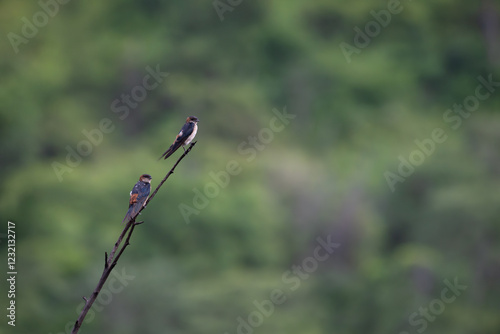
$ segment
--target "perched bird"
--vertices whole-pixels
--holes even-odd
[[[182,146],[185,152],[185,146],[189,145],[194,138],[197,132],[198,128],[198,118],[194,116],[189,116],[186,120],[186,122],[176,137],[173,143],[169,148],[159,159],[163,158],[166,159],[175,152],[178,148]]]
[[[129,220],[139,212],[150,193],[150,189],[151,187],[150,183],[152,178],[149,174],[144,174],[140,176],[139,181],[135,185],[130,193],[129,208],[123,222],[127,223]]]

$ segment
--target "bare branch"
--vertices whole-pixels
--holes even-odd
[[[183,153],[171,169],[166,175],[154,191],[148,198],[141,209],[130,219],[121,233],[112,250],[109,255],[105,251],[105,266],[101,277],[90,298],[82,297],[85,301],[85,305],[72,330],[72,334],[77,334],[88,312],[95,301],[99,293],[104,285],[112,270],[116,266],[117,262],[123,253],[125,249],[130,243],[130,239],[136,225],[140,225],[144,221],[136,222],[134,221],[140,213],[154,197],[158,191],[175,169],[180,162],[191,150],[195,146],[196,142],[192,142],[188,149]],[[125,242],[117,253],[116,253],[126,234],[127,234]]]

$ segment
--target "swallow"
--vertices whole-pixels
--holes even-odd
[[[169,148],[159,159],[163,158],[166,159],[175,152],[178,148],[182,146],[185,152],[185,146],[189,145],[192,141],[196,135],[198,128],[197,124],[199,120],[196,116],[189,116],[186,120],[186,122],[180,131],[177,135],[173,143]]]
[[[139,212],[150,193],[150,189],[151,187],[150,183],[152,178],[149,174],[144,174],[140,176],[139,181],[135,185],[130,193],[129,208],[123,222],[127,223],[127,222]]]

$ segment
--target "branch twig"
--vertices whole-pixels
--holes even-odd
[[[105,251],[105,263],[102,275],[95,289],[90,297],[88,298],[84,296],[85,304],[78,319],[75,323],[71,333],[77,334],[88,312],[95,301],[104,284],[108,278],[112,270],[116,265],[118,260],[121,256],[126,248],[130,243],[130,239],[136,225],[142,224],[144,222],[136,222],[135,220],[140,213],[154,197],[160,188],[165,182],[171,174],[173,174],[175,169],[180,162],[191,150],[195,146],[196,142],[192,142],[188,149],[184,152],[146,201],[141,209],[132,217],[123,230],[109,255]],[[125,242],[115,256],[115,254],[123,240],[123,237],[127,234]]]

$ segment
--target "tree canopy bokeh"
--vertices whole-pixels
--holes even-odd
[[[500,112],[500,5],[494,0],[468,1],[299,1],[283,0],[90,1],[34,0],[0,2],[0,138],[1,162],[0,197],[2,266],[7,273],[7,220],[16,223],[16,328],[2,314],[1,332],[69,333],[86,296],[92,292],[102,271],[104,252],[109,252],[121,230],[131,188],[142,173],[152,174],[154,189],[180,154],[157,162],[190,114],[200,118],[197,144],[142,214],[130,244],[82,327],[82,333],[337,333],[468,333],[497,334],[500,330],[500,205]],[[0,286],[6,292],[10,285],[3,279]],[[9,301],[3,292],[4,314]]]

